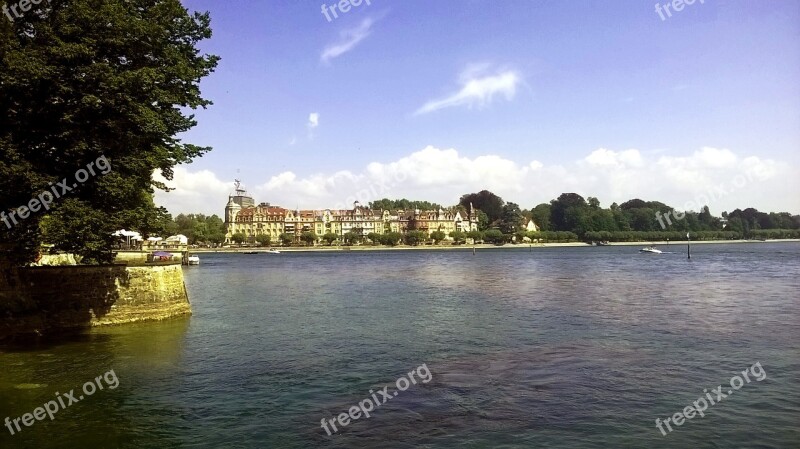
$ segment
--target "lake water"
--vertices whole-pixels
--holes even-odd
[[[258,448],[285,447],[509,448],[706,447],[800,448],[800,243],[694,245],[690,262],[682,245],[663,246],[663,255],[639,254],[636,247],[521,248],[489,250],[337,252],[270,255],[203,254],[201,266],[184,268],[194,316],[176,321],[100,329],[86,335],[30,347],[0,347],[0,419],[19,417],[64,393],[113,369],[120,386],[100,391],[12,436],[6,427],[0,427],[0,447]],[[430,382],[419,381],[370,412],[328,436],[319,420],[335,417],[384,388],[397,392],[395,380],[424,364],[430,370]],[[664,435],[655,426],[721,385],[758,362],[767,376],[760,382],[753,373],[741,389]]]

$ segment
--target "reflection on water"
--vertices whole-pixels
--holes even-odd
[[[52,422],[39,422],[18,436],[0,435],[0,445],[53,447],[53,433],[82,446],[165,447],[729,447],[748,442],[761,447],[790,447],[800,439],[800,304],[796,296],[800,271],[800,243],[739,245],[696,245],[688,262],[684,246],[671,247],[661,256],[638,254],[638,248],[614,247],[513,249],[445,252],[403,251],[265,255],[207,254],[202,266],[185,269],[194,315],[188,320],[97,330],[76,340],[24,348],[5,348],[0,355],[0,419],[30,411],[60,390],[73,388],[113,368],[121,381],[118,390],[99,393],[65,411]],[[416,385],[377,409],[369,419],[359,419],[329,438],[318,420],[344,412],[373,389],[380,389],[424,362],[431,370],[433,381]],[[663,438],[655,427],[655,417],[666,418],[759,360],[769,374]]]
[[[138,439],[150,424],[149,418],[141,415],[141,410],[130,406],[145,399],[148,383],[179,377],[185,336],[189,325],[189,319],[182,318],[166,322],[100,328],[86,334],[61,336],[57,339],[41,340],[28,345],[17,344],[0,348],[0,358],[3,368],[0,378],[0,419],[20,417],[72,390],[76,399],[81,395],[82,386],[113,369],[120,384],[116,389],[100,391],[56,413],[53,420],[36,421],[31,427],[22,427],[22,431],[12,436],[6,427],[0,429],[0,447],[122,447]]]

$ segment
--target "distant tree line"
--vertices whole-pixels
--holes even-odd
[[[580,240],[597,241],[683,240],[688,231],[698,239],[721,239],[800,238],[800,215],[792,215],[788,212],[772,213],[760,212],[753,208],[722,213],[720,217],[713,217],[707,205],[698,212],[686,211],[675,215],[673,209],[662,202],[633,199],[620,204],[614,203],[608,208],[600,208],[600,201],[594,197],[585,198],[575,193],[564,193],[548,203],[542,203],[528,210],[522,210],[514,203],[506,203],[498,196],[486,190],[462,196],[459,205],[468,208],[470,203],[486,215],[485,220],[479,219],[479,230],[496,229],[505,235],[506,240],[513,235],[548,241]],[[528,219],[532,219],[539,228],[539,232],[528,233],[522,232],[516,227]],[[673,217],[668,221],[663,217],[669,214]]]
[[[380,200],[374,201],[369,203],[369,208],[375,210],[381,211],[382,210],[391,210],[395,211],[397,210],[412,211],[416,209],[425,210],[433,210],[441,208],[439,204],[426,201],[411,201],[406,199],[392,200],[385,198]]]
[[[486,190],[476,193],[464,194],[453,208],[462,212],[463,217],[473,207],[478,219],[478,230],[468,232],[456,231],[446,234],[440,230],[430,233],[411,229],[404,233],[391,232],[385,234],[365,233],[359,228],[341,235],[333,233],[318,235],[312,232],[305,232],[300,235],[302,245],[359,245],[366,244],[387,246],[437,244],[447,241],[462,245],[468,240],[496,244],[527,241],[548,242],[608,241],[612,242],[685,240],[687,231],[696,240],[765,239],[800,238],[800,216],[787,213],[764,213],[752,208],[721,213],[721,217],[713,217],[707,205],[698,212],[673,213],[673,209],[661,202],[633,199],[620,204],[613,203],[609,208],[601,208],[599,199],[592,197],[585,198],[575,193],[565,193],[548,203],[542,203],[530,209],[522,209],[514,202],[506,202],[500,197]],[[193,244],[221,244],[226,239],[223,221],[216,215],[180,214],[167,227],[167,232],[185,234]],[[385,198],[368,204],[373,210],[435,210],[442,206],[435,203],[405,199],[395,200]],[[294,235],[283,233],[274,243],[268,235],[258,235],[255,242],[263,247],[278,244],[286,246],[294,244]],[[248,240],[243,233],[235,233],[230,240],[240,244]],[[525,226],[531,218],[539,227],[539,231],[527,231]],[[671,213],[669,222],[662,218]]]
[[[221,244],[225,241],[226,231],[224,223],[220,217],[216,215],[207,216],[203,214],[180,214],[166,224],[163,229],[164,233],[170,235],[182,234],[186,236],[190,244],[200,244],[217,245]]]

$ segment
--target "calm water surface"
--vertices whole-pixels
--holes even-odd
[[[201,254],[203,266],[184,269],[194,314],[190,319],[104,329],[56,343],[0,348],[0,418],[21,416],[55,397],[113,369],[120,381],[117,389],[100,391],[13,436],[0,427],[0,447],[255,448],[284,447],[431,447],[547,447],[580,448],[633,447],[731,447],[800,448],[800,244],[794,243],[695,245],[689,262],[683,245],[668,246],[662,256],[641,254],[633,247],[503,249],[479,251],[395,251],[273,255]],[[382,388],[424,363],[431,370],[432,381],[415,385],[330,437],[320,428],[320,420],[338,415]],[[751,382],[664,437],[655,426],[655,418],[666,419],[717,387],[759,361],[767,379]]]

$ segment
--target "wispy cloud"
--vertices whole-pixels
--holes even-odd
[[[340,40],[327,46],[322,53],[320,59],[324,63],[328,63],[333,59],[338,57],[352,50],[371,33],[371,28],[375,21],[370,18],[365,18],[358,27],[343,30],[340,34]]]
[[[415,115],[424,114],[449,107],[464,106],[471,107],[476,106],[480,107],[492,102],[496,95],[503,94],[509,101],[515,96],[517,85],[522,81],[518,73],[512,70],[501,71],[490,75],[485,74],[486,66],[467,69],[461,76],[461,89],[457,92],[444,98],[430,101],[416,111]]]
[[[319,113],[315,112],[313,112],[309,114],[308,123],[308,127],[311,128],[316,128],[319,124]]]
[[[314,129],[319,126],[319,113],[313,112],[309,114],[307,126],[308,130],[308,139],[313,141],[314,135]]]

